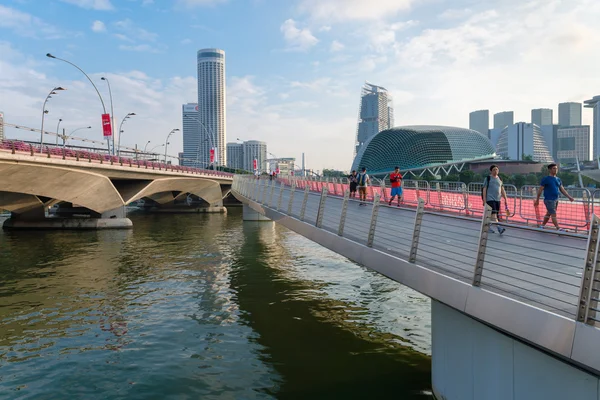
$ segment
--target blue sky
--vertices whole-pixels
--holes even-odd
[[[467,127],[469,111],[486,108],[494,112],[514,109],[516,120],[529,121],[531,108],[546,107],[555,109],[561,101],[582,101],[600,93],[600,24],[600,2],[593,0],[298,0],[283,1],[265,0],[0,0],[0,106],[7,122],[39,128],[42,102],[49,90],[58,85],[68,88],[49,102],[46,129],[53,131],[60,117],[67,131],[91,124],[93,129],[76,132],[77,136],[101,139],[100,121],[101,107],[92,87],[76,69],[62,62],[45,58],[47,51],[80,65],[92,78],[107,100],[109,96],[101,75],[111,80],[117,124],[129,111],[138,114],[124,124],[123,145],[160,145],[172,128],[181,128],[181,104],[196,101],[196,50],[210,46],[225,49],[227,60],[227,141],[256,139],[267,141],[269,151],[279,157],[298,157],[305,151],[308,167],[348,169],[351,164],[361,84],[366,80],[388,88],[394,97],[396,125],[433,124]],[[182,138],[171,137],[169,153],[174,154],[182,149]],[[35,135],[8,129],[8,136],[35,140]],[[591,123],[591,112],[584,109],[584,122]]]

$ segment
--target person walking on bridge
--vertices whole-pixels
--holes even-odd
[[[391,207],[394,197],[397,196],[397,206],[400,207],[402,199],[402,180],[403,178],[401,174],[398,166],[396,166],[393,173],[390,174],[391,190],[391,197],[388,203]]]
[[[356,170],[353,170],[349,176],[348,175],[349,185],[349,191],[350,197],[355,198],[357,189],[358,182],[358,178]]]
[[[507,216],[509,211],[508,206],[508,202],[506,193],[504,189],[503,183],[499,176],[499,167],[496,165],[490,165],[490,174],[485,179],[483,185],[483,191],[482,193],[484,208],[486,204],[490,206],[492,210],[492,220],[496,225],[499,234],[504,234],[505,228],[498,225],[498,217],[501,205],[501,198],[504,198],[506,211]],[[490,224],[489,232],[493,233],[497,233]]]
[[[363,167],[360,174],[359,173],[357,178],[358,184],[358,188],[360,201],[359,206],[366,206],[367,186],[370,181],[370,179],[366,171],[366,167]]]
[[[558,167],[555,163],[548,165],[548,169],[549,175],[545,177],[541,180],[540,188],[538,191],[536,200],[534,202],[534,206],[537,207],[539,203],[539,199],[543,190],[544,195],[544,204],[547,210],[540,228],[544,228],[551,217],[553,224],[557,230],[562,231],[558,224],[556,214],[557,212],[559,193],[565,195],[571,202],[575,201],[573,197],[569,195],[563,186],[561,179],[557,177]]]

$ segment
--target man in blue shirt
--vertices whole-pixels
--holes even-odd
[[[541,182],[541,186],[538,191],[536,200],[534,202],[534,206],[537,207],[539,203],[539,199],[543,190],[544,195],[544,204],[547,210],[542,223],[541,228],[545,226],[549,219],[551,218],[553,223],[557,230],[561,230],[559,227],[556,216],[556,211],[558,204],[559,193],[564,194],[571,202],[575,199],[567,193],[562,184],[561,180],[557,177],[558,167],[556,164],[549,164],[548,169],[549,175],[543,178]]]

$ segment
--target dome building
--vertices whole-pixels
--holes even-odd
[[[367,172],[372,175],[383,175],[392,172],[395,166],[399,166],[401,171],[425,169],[480,160],[495,158],[495,149],[487,137],[476,131],[462,128],[439,126],[404,126],[385,130],[370,138],[361,148],[356,156],[352,165],[352,169],[358,170],[363,167],[367,168]]]

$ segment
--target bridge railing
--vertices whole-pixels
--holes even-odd
[[[332,194],[326,184],[318,194],[302,179],[264,180],[235,176],[233,183],[233,191],[264,206],[342,237],[430,269],[459,280],[591,325],[600,326],[600,273],[599,240],[600,220],[592,214],[589,231],[586,235],[537,229],[500,222],[500,226],[508,226],[523,231],[518,235],[503,235],[502,240],[488,236],[491,222],[491,208],[486,205],[478,219],[453,213],[442,213],[433,208],[427,209],[425,199],[418,197],[416,208],[388,207],[382,203],[379,193],[375,191],[369,208],[352,207],[348,189],[344,189],[343,196]],[[475,185],[462,193],[481,198]],[[511,190],[510,201],[516,201],[516,190]],[[547,240],[560,234],[560,242]],[[459,191],[466,188],[456,184],[452,189]],[[582,203],[586,194],[581,191]],[[513,211],[511,217],[518,217]]]

